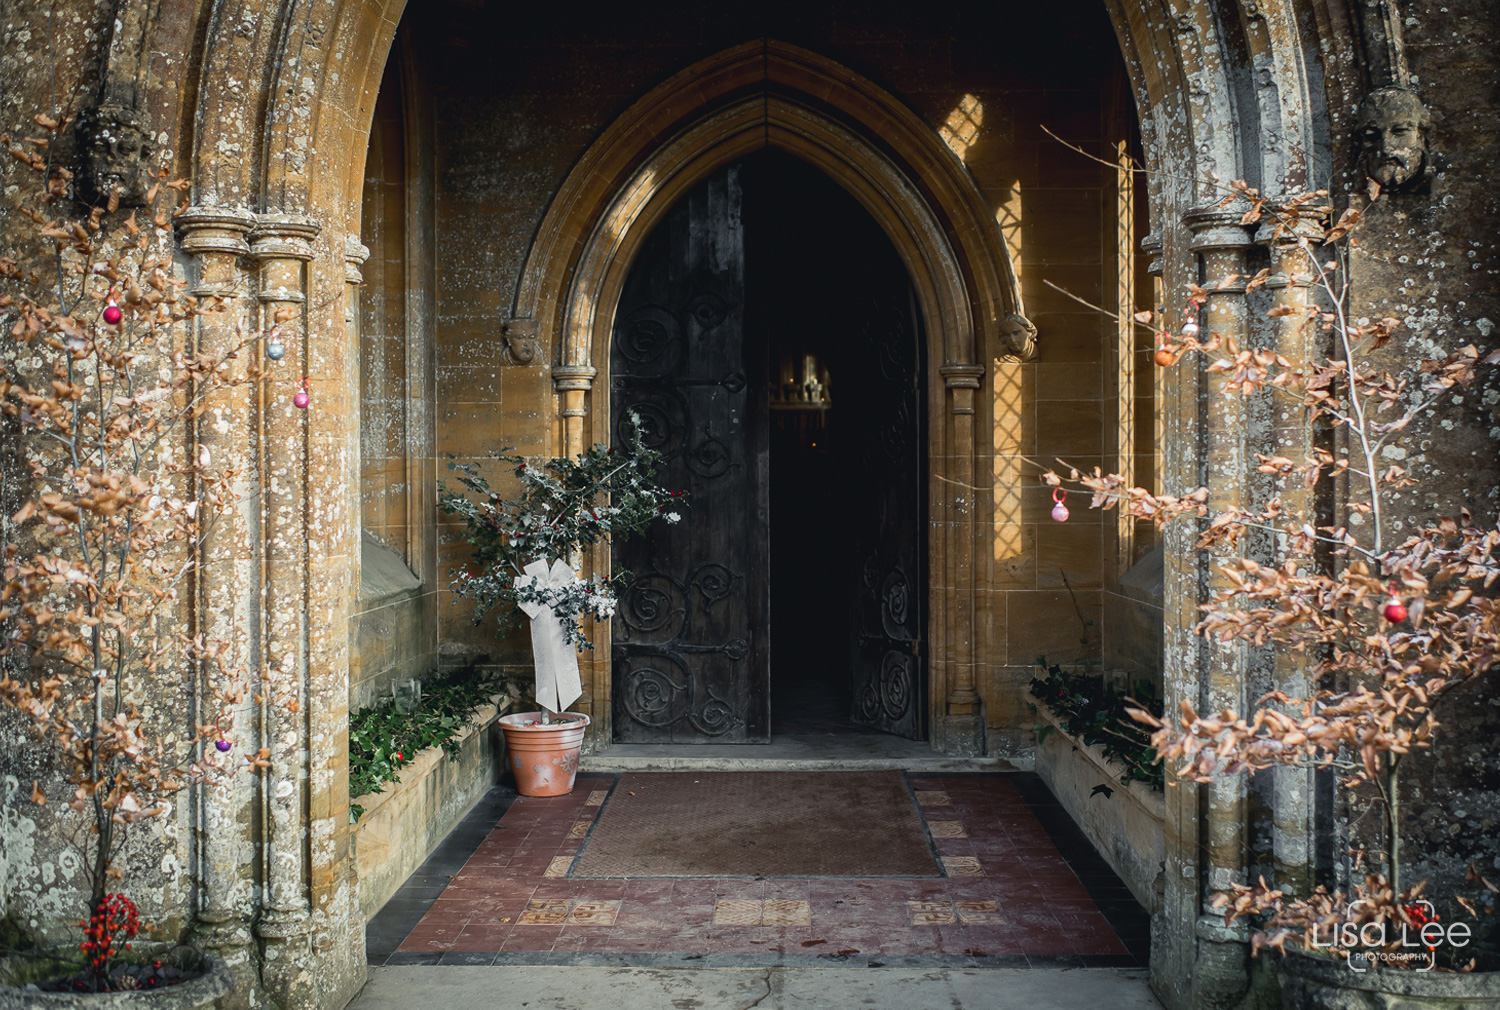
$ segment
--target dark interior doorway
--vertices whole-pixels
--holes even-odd
[[[811,165],[770,150],[746,162],[745,181],[749,345],[766,347],[769,403],[770,507],[771,718],[773,735],[838,732],[862,725],[922,740],[927,736],[921,631],[925,526],[922,516],[922,365],[915,300],[904,264],[877,223],[851,195]]]
[[[612,418],[618,439],[632,411],[642,419],[647,443],[664,453],[663,482],[690,492],[689,521],[619,547],[616,559],[637,575],[613,622],[614,737],[617,742],[762,742],[775,735],[854,731],[861,726],[916,739],[926,738],[923,369],[920,328],[909,278],[891,242],[857,201],[817,169],[770,150],[719,170],[690,191],[648,237],[627,279],[616,316],[611,355]]]

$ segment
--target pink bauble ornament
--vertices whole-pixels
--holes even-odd
[[[305,378],[302,382],[302,386],[294,396],[293,401],[294,406],[299,409],[307,409],[310,404],[310,394],[307,387],[307,381]]]
[[[1181,331],[1184,336],[1195,336],[1199,331],[1199,327],[1193,320],[1189,319],[1184,324]]]
[[[1406,620],[1408,615],[1407,607],[1397,598],[1392,598],[1383,608],[1382,613],[1386,620],[1393,624],[1400,623]]]
[[[1065,503],[1067,493],[1064,489],[1059,488],[1054,490],[1053,495],[1053,499],[1055,503],[1051,511],[1051,518],[1058,522],[1064,522],[1070,517],[1070,512]]]
[[[112,301],[103,309],[102,316],[104,322],[110,325],[117,325],[122,320],[123,316],[122,310]]]
[[[216,741],[215,745],[218,751],[223,752],[227,752],[232,749],[233,745],[231,741],[223,739]]]

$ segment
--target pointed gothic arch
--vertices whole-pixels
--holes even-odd
[[[768,39],[736,47],[695,64],[662,83],[610,125],[571,171],[547,210],[518,284],[513,326],[552,349],[552,377],[560,399],[562,453],[575,454],[587,444],[608,439],[608,382],[594,382],[607,367],[615,310],[634,256],[654,226],[689,188],[719,167],[764,148],[780,149],[817,167],[854,196],[888,236],[911,276],[927,336],[929,460],[943,490],[928,494],[934,504],[928,544],[931,578],[929,618],[931,739],[936,748],[956,753],[983,753],[984,715],[974,683],[974,537],[963,495],[951,491],[973,483],[975,449],[974,398],[985,370],[980,349],[1007,314],[1023,311],[1019,285],[1000,229],[968,170],[932,129],[896,98],[833,60]],[[608,741],[611,683],[607,647],[588,660],[598,742]]]

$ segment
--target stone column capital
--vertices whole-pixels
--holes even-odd
[[[938,367],[948,389],[978,389],[985,371],[985,366],[981,364],[961,362],[946,362]]]
[[[1153,276],[1160,277],[1164,274],[1164,262],[1163,258],[1164,242],[1162,234],[1158,231],[1149,233],[1140,240],[1140,249],[1148,258],[1147,273]]]
[[[313,256],[311,244],[321,230],[321,224],[314,219],[298,215],[274,213],[256,215],[255,226],[250,237],[252,254],[262,260],[274,259],[311,260]]]
[[[1251,207],[1247,201],[1237,198],[1227,205],[1216,203],[1196,207],[1184,212],[1182,220],[1192,233],[1191,251],[1200,253],[1221,250],[1243,250],[1254,244],[1252,227],[1241,223],[1244,215]]]
[[[251,251],[246,237],[256,225],[257,216],[251,211],[235,208],[204,206],[193,206],[176,217],[174,224],[181,237],[181,246],[183,250],[194,255],[217,252],[237,256],[246,255]]]
[[[361,242],[355,234],[346,234],[344,250],[346,283],[354,285],[360,285],[364,282],[360,269],[367,260],[371,254],[371,250]]]
[[[559,392],[576,391],[589,391],[599,371],[591,365],[554,365],[551,371],[555,389]]]

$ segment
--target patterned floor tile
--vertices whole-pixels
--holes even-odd
[[[915,796],[918,803],[922,808],[933,807],[946,807],[952,805],[950,795],[947,791],[929,790],[915,790]]]
[[[551,859],[543,875],[549,878],[562,878],[566,877],[574,861],[574,856],[568,855],[566,856],[558,856]]]
[[[933,838],[958,839],[969,837],[962,822],[954,820],[928,820],[928,828]]]
[[[560,925],[566,922],[572,903],[569,899],[534,899],[527,902],[527,909],[517,918],[517,925]]]
[[[910,923],[915,926],[954,924],[957,920],[952,903],[945,901],[907,901],[906,905]]]
[[[571,925],[613,926],[621,907],[621,900],[603,900],[599,901],[581,900],[574,904],[566,922]]]
[[[1003,922],[999,909],[996,902],[987,900],[974,900],[970,901],[959,901],[955,903],[959,920],[963,925],[996,924]]]
[[[773,899],[764,901],[761,924],[767,926],[790,925],[809,925],[811,920],[811,911],[809,902],[801,900],[779,900]]]
[[[609,794],[609,790],[595,790],[591,791],[584,805],[587,807],[597,807],[602,806]]]
[[[717,902],[714,912],[713,926],[747,926],[760,925],[763,912],[763,904],[760,900],[746,899],[725,899]]]
[[[984,876],[984,871],[977,857],[959,856],[942,857],[942,862],[945,870],[950,877],[965,877]]]
[[[568,834],[568,838],[573,839],[581,839],[587,837],[589,831],[593,824],[593,821],[587,820],[575,821],[570,828]]]

